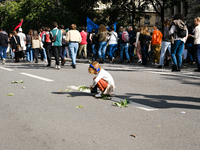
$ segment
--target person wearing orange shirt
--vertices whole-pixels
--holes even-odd
[[[157,63],[155,62],[159,63],[160,59],[161,46],[163,34],[159,31],[156,25],[154,25],[153,28],[154,30],[152,36],[151,45],[153,46],[154,56],[154,63]]]

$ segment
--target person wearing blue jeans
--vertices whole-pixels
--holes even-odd
[[[101,58],[103,62],[105,59],[105,55],[107,46],[107,42],[100,42],[99,45],[98,53],[100,60]]]
[[[1,55],[2,53],[3,64],[5,64],[6,57],[6,53],[7,47],[5,47],[1,46],[0,51]]]
[[[187,56],[186,60],[191,63],[195,62],[194,61],[193,55],[194,53],[194,47],[193,43],[186,43],[186,47],[188,54],[187,52]]]
[[[200,72],[200,44],[196,44],[194,45],[196,57],[196,62],[198,69],[195,70],[195,72]]]
[[[1,50],[1,45],[0,47],[0,58],[3,59],[3,56]]]
[[[72,61],[72,65],[71,65],[74,70],[76,67],[76,60],[77,52],[79,48],[79,43],[81,43],[82,39],[80,32],[77,29],[76,31],[77,27],[74,23],[73,25],[72,23],[71,28],[67,33],[66,36],[66,42],[69,42],[69,46],[68,46],[71,56]]]
[[[6,53],[8,46],[8,36],[6,32],[2,30],[1,29],[0,38],[0,46],[1,44],[0,49],[0,53],[3,60],[3,63],[2,63],[4,66],[6,59]]]
[[[26,53],[27,55],[27,60],[28,62],[32,62],[33,60],[33,50],[31,46],[32,45],[27,45]]]
[[[171,50],[171,54],[172,62],[173,66],[171,71],[181,71],[182,60],[182,56],[184,48],[185,43],[186,41],[186,37],[188,37],[188,31],[187,27],[184,22],[184,18],[182,14],[176,14],[174,17],[171,28],[170,27],[169,33],[171,36],[171,43],[172,41]],[[185,32],[182,32],[183,30]],[[181,34],[179,34],[180,32],[181,32]],[[180,29],[182,30],[178,30],[179,29]],[[177,31],[181,31],[179,32]]]
[[[182,63],[182,56],[184,48],[184,42],[180,40],[176,40],[176,42],[175,40],[173,45],[172,43],[171,53],[172,61],[173,65],[178,67],[179,68],[174,68],[175,70],[172,69],[172,71],[180,71],[180,70]]]
[[[75,68],[76,64],[76,58],[79,46],[79,43],[77,42],[69,42],[69,47],[68,45],[71,55],[72,63],[72,67]]]
[[[128,53],[128,46],[129,48],[128,43],[120,43],[120,62],[123,62],[123,54],[125,50],[125,54],[128,61],[130,64],[130,57]]]
[[[117,44],[111,44],[109,45],[108,46],[108,56],[112,59],[113,58],[115,54],[114,54],[117,49]]]
[[[91,44],[91,45],[93,56],[92,60],[96,60],[97,56],[96,48],[96,44]]]

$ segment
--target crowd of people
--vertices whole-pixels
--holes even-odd
[[[27,35],[23,34],[21,26],[18,31],[18,33],[14,31],[8,35],[5,31],[1,29],[0,34],[0,56],[2,60],[2,64],[5,64],[6,60],[6,52],[9,52],[11,58],[15,59],[16,64],[21,59],[25,61],[38,63],[39,54],[41,59],[41,60],[47,62],[47,68],[52,66],[51,59],[53,54],[55,58],[55,68],[60,69],[65,63],[65,57],[71,57],[72,63],[71,65],[75,70],[76,66],[76,59],[82,57],[85,59],[91,56],[91,59],[100,63],[104,63],[107,56],[111,64],[115,62],[116,58],[119,58],[120,63],[128,62],[127,63],[133,62],[136,57],[134,56],[136,53],[137,59],[137,63],[141,63],[143,65],[148,65],[148,62],[152,60],[154,65],[158,65],[158,68],[163,68],[164,65],[169,65],[169,61],[172,65],[172,71],[181,71],[183,50],[187,49],[187,61],[192,64],[196,63],[198,68],[194,71],[200,72],[200,17],[195,18],[193,27],[188,27],[185,23],[182,14],[176,14],[171,21],[166,19],[164,22],[164,29],[159,30],[156,24],[153,26],[153,30],[151,33],[147,26],[138,27],[136,32],[132,27],[125,28],[120,26],[118,33],[114,30],[114,24],[110,27],[109,32],[106,28],[105,25],[101,24],[98,30],[93,29],[91,33],[87,33],[87,29],[84,25],[78,32],[76,24],[72,24],[69,30],[65,30],[63,25],[58,26],[56,22],[53,23],[53,28],[47,27],[42,27],[39,31],[31,29]]]

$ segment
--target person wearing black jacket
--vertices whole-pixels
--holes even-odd
[[[136,33],[134,32],[132,27],[130,27],[128,28],[129,38],[129,45],[130,43],[129,48],[129,52],[130,60],[132,63],[133,59],[135,46],[136,40]]]
[[[19,36],[18,36],[16,31],[13,31],[12,33],[13,35],[10,40],[10,41],[12,48],[12,49],[15,54],[15,62],[19,62],[19,53],[20,55],[18,48],[17,49],[18,46],[16,45],[20,45],[20,40]]]
[[[3,53],[2,57],[3,61],[3,63],[2,63],[4,66],[6,59],[6,51],[8,47],[8,35],[5,31],[1,29],[0,38],[0,53],[2,54]]]

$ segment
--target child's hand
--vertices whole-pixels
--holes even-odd
[[[91,91],[93,88],[90,84]]]

